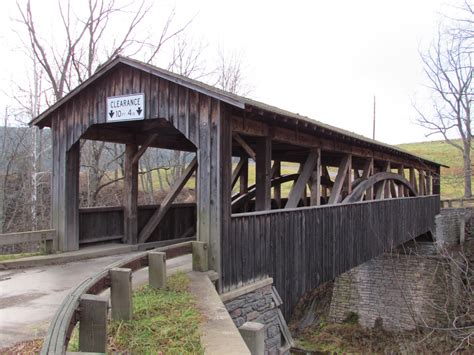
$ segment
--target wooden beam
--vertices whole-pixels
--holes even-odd
[[[240,145],[249,156],[250,157],[255,161],[256,157],[256,153],[255,152],[239,134],[235,133],[233,135],[234,140]]]
[[[256,159],[256,211],[269,210],[271,209],[271,154],[272,152],[271,139],[269,136],[263,137],[257,139]]]
[[[159,134],[155,133],[148,136],[147,140],[143,143],[135,154],[132,160],[132,164],[135,164],[139,162],[139,160],[141,157],[145,152],[150,145],[157,139],[158,135]]]
[[[353,182],[352,175],[352,155],[349,155],[349,164],[347,172],[345,179],[345,185],[344,189],[348,196],[352,191],[352,180]]]
[[[285,205],[285,209],[292,208],[296,208],[299,202],[305,191],[306,185],[310,178],[317,164],[319,156],[318,150],[312,150],[309,154],[304,164],[301,168],[299,176],[297,180],[293,185],[288,198],[287,204]]]
[[[139,243],[144,243],[150,236],[159,224],[171,206],[176,197],[193,174],[197,167],[197,158],[194,158],[186,168],[182,176],[179,177],[170,190],[165,198],[160,205],[160,208],[156,210],[147,223],[143,228],[140,233],[139,238]]]
[[[401,184],[399,184],[398,187],[398,197],[405,197],[405,187]],[[404,165],[400,165],[398,169],[398,174],[402,176],[403,177],[405,177],[404,169]]]
[[[315,205],[320,205],[321,201],[321,176],[322,172],[321,165],[321,151],[319,148],[317,151],[317,156],[318,154],[316,165],[313,171],[312,172],[310,180],[310,193],[311,191],[310,200],[310,205],[314,206]]]
[[[383,198],[390,198],[391,189],[390,188],[391,182],[389,181],[384,181],[383,184],[384,188],[383,191]],[[389,161],[385,162],[384,169],[382,169],[386,172],[391,172],[391,165]]]
[[[413,167],[410,167],[409,170],[409,179],[410,183],[415,190],[418,195],[418,186],[417,186],[415,170]]]
[[[419,172],[419,193],[420,195],[424,195],[426,194],[425,179],[425,174],[424,170],[420,169]]]
[[[276,185],[273,187],[275,203],[279,209],[282,207],[281,202],[281,185],[280,184]],[[272,168],[272,179],[281,177],[281,161],[277,160],[275,160],[273,165]]]
[[[136,157],[138,147],[134,144],[127,144],[125,148],[124,175],[123,203],[124,207],[124,238],[127,244],[137,244],[138,224],[137,210],[138,190],[138,160],[133,163],[135,155]]]
[[[341,161],[336,178],[334,185],[331,192],[328,204],[333,204],[338,203],[338,201],[341,195],[341,193],[347,172],[350,165],[350,156],[346,155]]]
[[[248,192],[248,158],[243,158],[241,159],[245,159],[245,163],[242,169],[240,176],[240,183],[239,192],[242,196]],[[242,207],[244,211],[247,211],[247,203],[244,203]]]
[[[432,191],[431,184],[431,175],[430,171],[426,171],[426,180],[425,191],[426,195],[431,195],[431,189]]]
[[[369,176],[373,175],[374,171],[374,161],[372,157],[365,162],[362,175],[362,178],[365,179],[369,178]],[[372,185],[366,192],[366,200],[372,200],[374,197],[374,189]]]
[[[240,158],[240,159],[236,167],[232,173],[232,188],[234,187],[238,180],[241,175],[243,168],[245,164],[248,164],[248,159],[246,158]]]

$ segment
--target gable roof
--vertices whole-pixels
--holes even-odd
[[[440,166],[446,166],[413,154],[403,149],[378,141],[363,136],[307,117],[242,96],[237,95],[206,84],[137,60],[122,56],[117,56],[104,64],[89,78],[74,89],[31,121],[29,125],[36,125],[43,127],[42,121],[46,119],[55,111],[60,107],[112,69],[121,63],[170,81],[219,100],[240,109],[255,109],[267,112],[276,115],[290,118],[295,120],[297,124],[309,125],[321,130],[325,130],[372,146],[378,146],[390,151],[421,160],[425,162]]]

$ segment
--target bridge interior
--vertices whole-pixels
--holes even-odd
[[[223,91],[128,58],[118,57],[104,65],[88,80],[31,122],[40,127],[51,127],[53,140],[53,226],[59,233],[59,250],[75,250],[86,235],[99,239],[120,235],[124,242],[134,244],[166,239],[163,234],[184,238],[192,236],[208,244],[209,267],[219,274],[218,288],[221,293],[269,276],[273,277],[285,304],[285,315],[289,316],[292,306],[304,292],[377,255],[432,229],[435,215],[439,212],[440,165],[385,144],[283,110]],[[125,175],[123,193],[123,208],[98,208],[80,212],[78,202],[80,147],[80,139],[97,140],[125,144]],[[149,146],[196,153],[160,205],[143,212],[137,204],[139,159]],[[145,98],[144,119],[124,122],[111,122],[107,119],[106,98],[137,93],[143,93]],[[178,193],[192,176],[196,177],[196,203],[185,206],[173,204]],[[296,167],[294,172],[285,175],[283,165],[290,163]],[[282,190],[283,183],[292,183],[286,195]]]

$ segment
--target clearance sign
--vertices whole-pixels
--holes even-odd
[[[138,94],[109,97],[107,99],[107,122],[115,122],[133,120],[143,120],[145,108],[144,96],[143,92]]]

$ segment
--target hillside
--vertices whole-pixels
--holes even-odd
[[[429,142],[425,142],[402,144],[398,145],[399,147],[412,153],[449,166],[449,168],[441,168],[441,192],[442,198],[455,198],[462,197],[463,193],[463,167],[462,156],[459,150],[444,141],[431,141]]]

